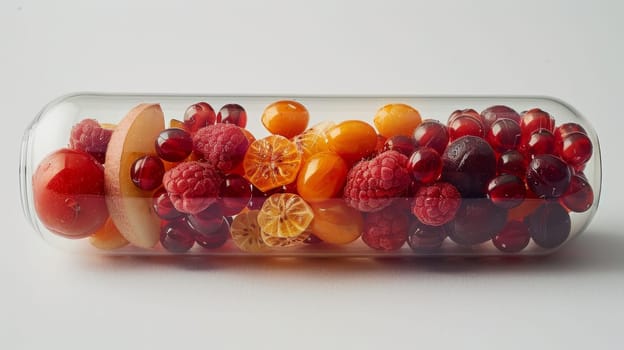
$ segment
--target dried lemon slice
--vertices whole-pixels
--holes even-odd
[[[261,230],[258,224],[258,210],[251,210],[240,214],[235,217],[231,225],[230,230],[233,241],[237,247],[244,251],[251,252],[259,252],[264,250],[268,247],[261,238]]]
[[[297,236],[295,237],[275,237],[270,235],[263,231],[261,233],[261,237],[265,244],[271,247],[292,247],[296,246],[303,245],[306,240],[311,235],[311,231],[305,231]]]
[[[291,238],[296,237],[303,233],[310,224],[314,216],[312,209],[300,196],[290,193],[280,193],[271,195],[264,203],[258,215],[258,222],[260,229],[268,235],[274,237],[278,237]]]

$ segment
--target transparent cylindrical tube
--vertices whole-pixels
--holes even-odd
[[[540,255],[554,251],[586,229],[598,206],[601,183],[601,163],[598,137],[589,123],[576,110],[561,101],[546,97],[386,96],[228,96],[99,94],[85,93],[61,97],[45,107],[25,132],[21,151],[20,184],[25,214],[44,239],[54,245],[88,254],[155,255],[308,256],[334,257]]]

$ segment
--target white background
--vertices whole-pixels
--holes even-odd
[[[621,176],[624,80],[624,7],[620,1],[273,1],[177,1],[164,4],[154,1],[35,1],[2,0],[0,7],[0,91],[3,153],[1,213],[5,227],[0,244],[0,349],[103,349],[268,348],[272,349],[393,348],[622,349],[624,316],[624,233],[621,228],[622,194]],[[22,132],[44,104],[65,93],[83,90],[117,92],[352,94],[512,94],[553,95],[569,102],[590,119],[601,138],[604,164],[604,191],[599,211],[586,233],[549,258],[520,260],[375,262],[328,260],[299,261],[241,260],[192,261],[88,258],[68,254],[46,245],[31,229],[18,206],[18,149]]]

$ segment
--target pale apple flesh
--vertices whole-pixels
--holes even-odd
[[[163,112],[158,104],[140,104],[132,109],[114,129],[106,152],[105,171],[105,185],[106,203],[112,220],[123,236],[133,245],[143,248],[151,248],[159,241],[160,221],[152,206],[151,192],[142,190],[135,186],[131,179],[130,171],[132,165],[137,158],[146,155],[155,155],[155,141],[159,133],[165,128]]]

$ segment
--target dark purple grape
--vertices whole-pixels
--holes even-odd
[[[230,235],[230,227],[227,220],[224,217],[221,224],[214,231],[209,234],[196,234],[194,237],[197,244],[207,249],[215,249],[220,247],[224,245]]]
[[[496,157],[494,152],[490,145],[483,139],[475,136],[465,136],[452,142],[447,148],[443,156],[443,163],[442,180],[450,183],[456,187],[461,194],[463,198],[477,198],[484,197],[487,191],[487,184],[496,174]]]
[[[422,224],[417,220],[413,220],[408,233],[408,245],[416,252],[430,252],[439,248],[447,236],[447,233],[444,226],[431,226]]]
[[[187,215],[187,221],[191,228],[198,233],[208,235],[219,229],[223,222],[223,215],[220,206],[217,204],[213,204],[206,209],[200,212],[195,214],[191,214]]]
[[[526,188],[523,180],[515,175],[504,174],[496,177],[491,180],[488,185],[488,198],[496,205],[507,209],[515,207],[519,205],[524,201],[526,193]]]
[[[452,221],[445,225],[445,229],[448,234],[449,238],[458,244],[468,246],[482,243],[490,240],[497,235],[500,230],[505,226],[507,218],[507,210],[496,206],[487,199],[481,198],[475,199],[463,199],[460,207],[455,217]]]
[[[162,131],[158,136],[155,142],[155,148],[158,155],[163,160],[171,162],[180,162],[189,156],[193,150],[193,142],[191,136],[187,131],[177,128],[170,128]]]
[[[566,241],[570,233],[571,227],[571,221],[568,213],[558,202],[547,202],[537,209],[524,220],[527,225],[533,241],[539,246],[546,249],[550,249],[558,247]]]
[[[527,225],[521,221],[511,221],[492,239],[493,243],[500,251],[508,253],[515,253],[524,249],[529,243],[531,237]]]
[[[184,253],[191,249],[195,242],[194,236],[191,228],[187,223],[185,218],[173,221],[172,221],[161,227],[160,240],[163,247],[170,252],[175,253]]]
[[[572,173],[570,168],[561,158],[547,154],[537,155],[529,164],[526,177],[528,187],[532,191],[540,198],[550,199],[555,198],[559,198],[567,189],[570,183]]]

